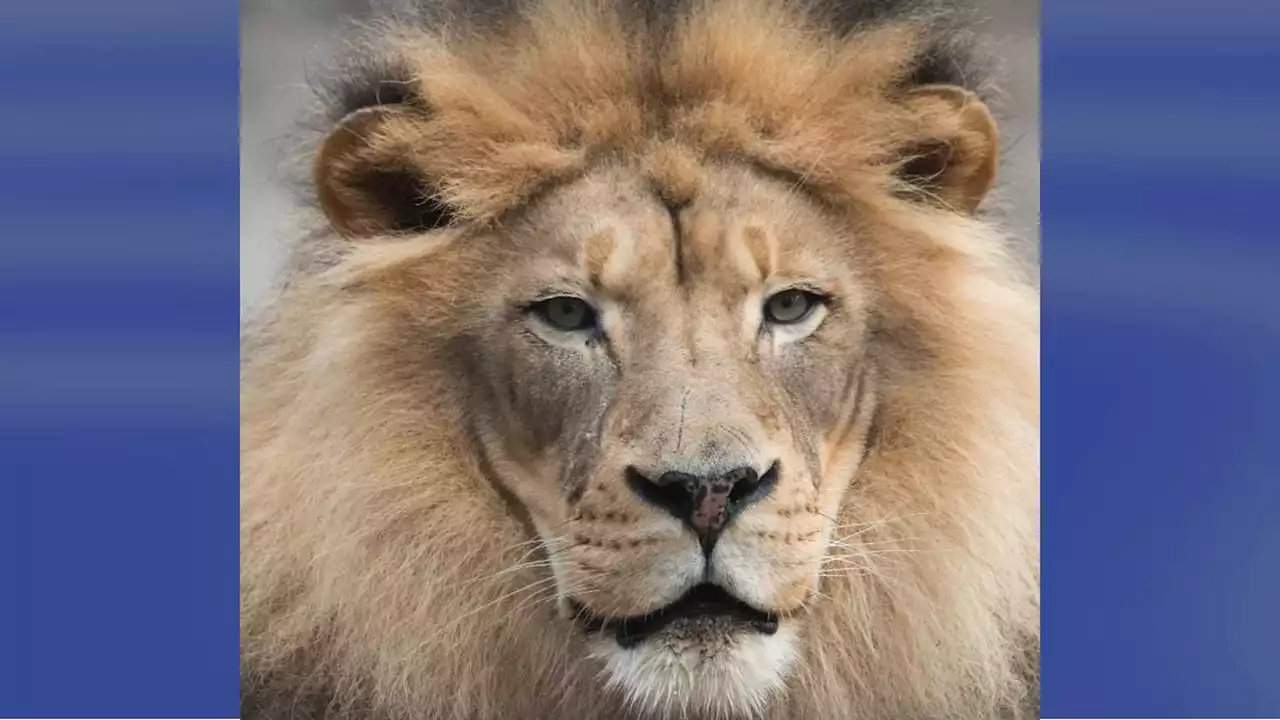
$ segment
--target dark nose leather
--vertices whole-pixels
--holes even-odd
[[[723,528],[740,512],[751,503],[768,495],[776,484],[778,465],[776,461],[762,477],[751,467],[740,467],[725,473],[712,475],[698,475],[675,471],[665,472],[655,479],[648,478],[632,467],[626,468],[627,485],[648,503],[666,511],[683,522],[698,535],[705,553],[709,555]]]

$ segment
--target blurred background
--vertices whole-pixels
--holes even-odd
[[[240,305],[242,317],[268,297],[290,242],[297,236],[292,196],[282,182],[293,158],[289,157],[291,136],[313,99],[305,78],[328,61],[344,34],[344,20],[366,18],[375,6],[368,0],[241,0]],[[1034,257],[1039,237],[1039,79],[1038,0],[979,0],[988,21],[987,29],[1005,65],[1002,86],[1007,99],[1002,110],[1006,143],[1002,173],[1002,192],[991,201],[996,209],[1007,213],[1014,232],[1026,240],[1025,251]]]

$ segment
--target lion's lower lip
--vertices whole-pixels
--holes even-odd
[[[678,621],[703,621],[725,623],[737,629],[748,629],[771,636],[778,630],[778,616],[758,610],[733,596],[718,586],[710,584],[700,584],[670,605],[645,615],[607,620],[595,616],[578,602],[572,602],[573,608],[580,623],[590,631],[614,629],[616,642],[623,648],[633,647]]]

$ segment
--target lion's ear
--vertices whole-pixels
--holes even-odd
[[[397,151],[396,135],[413,126],[409,110],[395,106],[376,106],[355,111],[342,120],[321,143],[313,165],[313,180],[320,206],[330,222],[339,233],[354,238],[378,235],[425,232],[448,224],[451,218],[450,210],[436,200],[433,186],[419,169],[415,169],[405,153]]]
[[[973,93],[954,85],[927,85],[910,90],[905,100],[911,110],[924,120],[932,136],[915,144],[904,152],[904,159],[898,170],[899,177],[914,187],[964,212],[973,213],[994,184],[998,157],[998,138],[995,120],[986,105]]]

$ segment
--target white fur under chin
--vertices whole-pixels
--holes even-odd
[[[705,649],[698,644],[679,649],[656,638],[629,649],[622,648],[611,640],[601,640],[591,654],[605,662],[609,688],[624,694],[632,708],[645,717],[745,720],[760,715],[769,697],[781,689],[796,657],[796,632],[785,621],[773,636],[754,633],[740,633],[713,654],[704,655]]]

